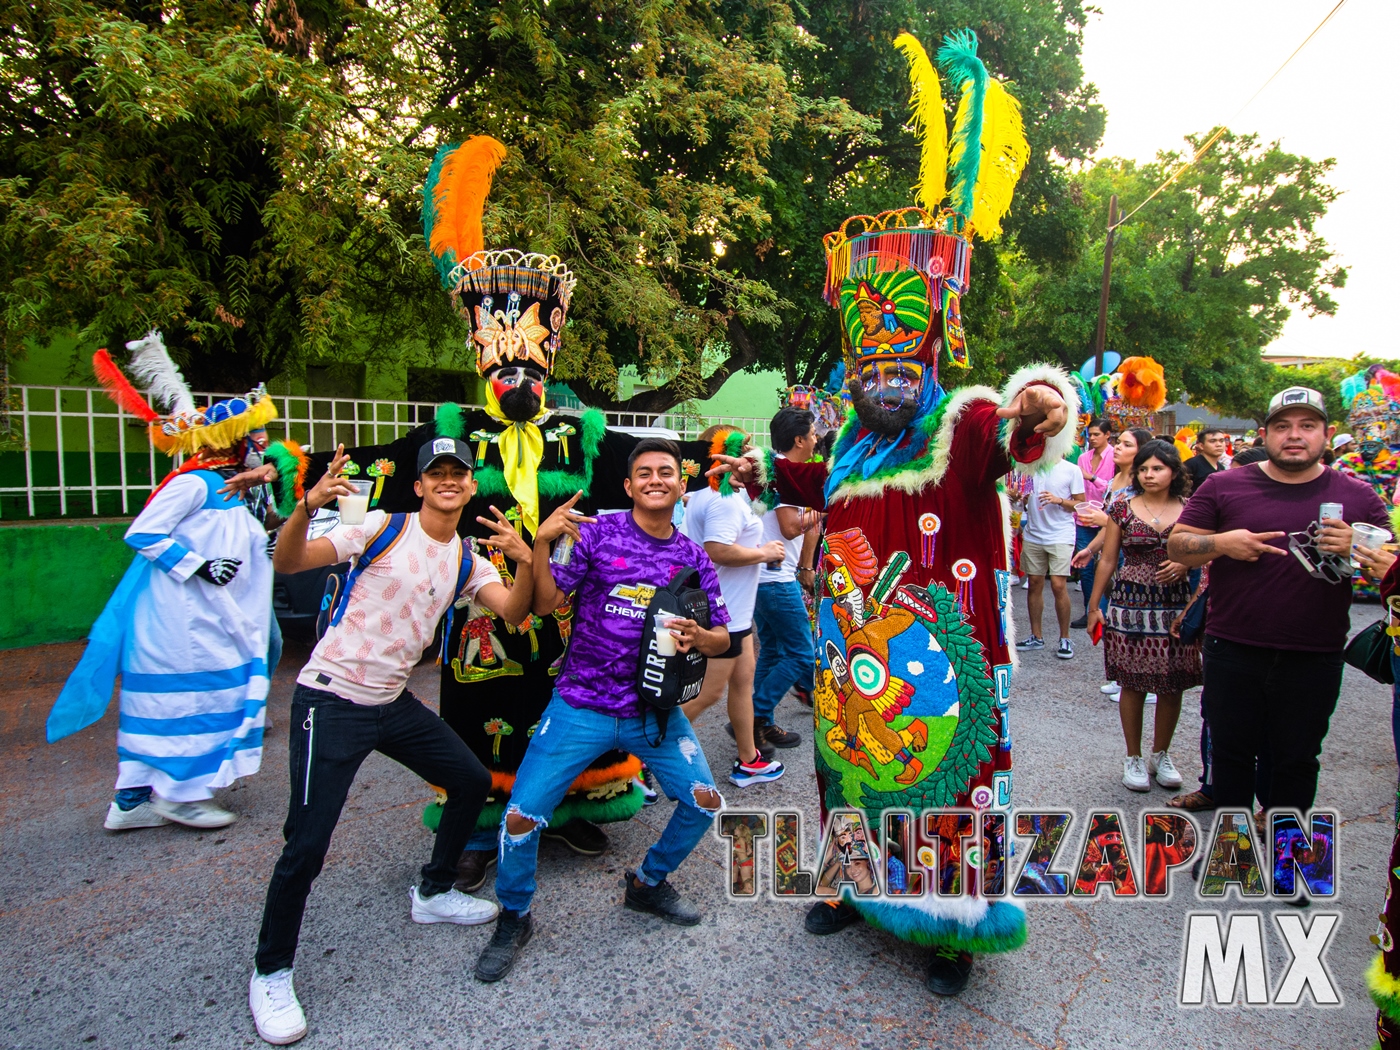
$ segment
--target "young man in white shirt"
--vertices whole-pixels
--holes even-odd
[[[802,737],[773,723],[777,705],[793,685],[811,691],[814,664],[811,626],[797,575],[804,534],[820,520],[819,513],[784,504],[767,512],[762,519],[762,542],[782,542],[786,553],[780,566],[761,566],[753,620],[759,643],[753,690],[754,731],[756,744],[784,748],[798,747]],[[812,412],[786,406],[773,419],[769,428],[776,456],[804,463],[811,459],[817,442]],[[804,581],[811,583],[812,566],[803,567]]]
[[[421,511],[406,515],[398,539],[354,579],[343,616],[326,631],[299,676],[292,703],[290,751],[291,797],[284,833],[286,843],[269,885],[248,1001],[260,1036],[277,1046],[294,1042],[306,1035],[306,1020],[292,984],[292,966],[305,905],[358,767],[373,750],[386,754],[447,793],[430,862],[422,868],[421,883],[410,891],[412,920],[421,923],[483,924],[495,918],[497,906],[453,890],[457,863],[492,784],[488,773],[456,733],[405,688],[410,672],[434,637],[438,620],[461,596],[469,597],[514,624],[530,613],[533,588],[532,551],[495,507],[495,521],[477,518],[496,532],[487,542],[518,563],[514,586],[507,588],[490,561],[464,548],[456,530],[462,511],[476,491],[471,450],[462,440],[438,437],[425,444],[418,458]],[[273,564],[277,572],[292,573],[345,561],[364,552],[391,517],[380,511],[370,512],[362,525],[339,525],[326,536],[307,542],[308,521],[319,509],[353,490],[338,474],[347,460],[342,448],[282,528]],[[462,558],[473,559],[459,595],[456,588]]]
[[[1063,460],[1048,472],[1032,475],[1032,489],[1024,525],[1021,565],[1029,580],[1027,600],[1031,634],[1015,646],[1020,651],[1042,649],[1046,646],[1041,635],[1044,601],[1043,593],[1045,578],[1049,573],[1059,629],[1059,640],[1056,657],[1072,660],[1074,653],[1069,637],[1072,610],[1068,590],[1068,578],[1076,538],[1074,506],[1084,500],[1084,478],[1078,466]]]
[[[753,617],[761,565],[782,562],[786,552],[780,540],[764,543],[762,522],[750,507],[748,497],[740,492],[724,495],[709,486],[691,495],[681,528],[683,535],[704,548],[714,565],[730,619],[729,628],[730,647],[709,660],[701,693],[681,709],[692,722],[726,693],[731,735],[736,739],[737,756],[728,779],[738,787],[779,779],[785,773],[782,764],[764,754],[765,745],[755,739],[753,690],[756,665],[753,634]],[[701,440],[711,440],[717,427],[700,434]]]

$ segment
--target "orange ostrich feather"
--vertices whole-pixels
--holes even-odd
[[[104,348],[95,352],[93,359],[93,368],[95,375],[111,399],[124,411],[148,424],[159,416],[145,398],[131,383],[112,359],[108,351]]]
[[[493,177],[506,155],[506,146],[490,136],[480,135],[471,137],[445,158],[434,192],[435,214],[429,246],[433,255],[442,256],[450,251],[458,263],[464,262],[475,253],[484,250],[482,218],[486,198],[490,190]]]
[[[1157,412],[1165,405],[1167,392],[1164,371],[1161,365],[1149,357],[1132,357],[1123,361],[1119,367],[1120,379],[1118,385],[1119,396],[1130,405],[1148,412]]]

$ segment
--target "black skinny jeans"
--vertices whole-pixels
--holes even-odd
[[[266,975],[292,966],[307,898],[313,881],[321,871],[333,832],[358,769],[370,752],[379,751],[445,791],[447,796],[430,862],[422,868],[421,894],[430,895],[450,889],[456,877],[458,860],[481,812],[491,784],[489,773],[450,727],[407,691],[385,706],[358,705],[333,694],[298,684],[293,696],[289,738],[290,806],[283,832],[286,843],[269,883],[256,957],[257,972]]]
[[[1304,816],[1314,803],[1320,766],[1318,759],[1339,694],[1343,667],[1343,652],[1296,651],[1244,645],[1207,634],[1203,645],[1204,703],[1210,728],[1216,805],[1225,809],[1251,809],[1255,790],[1256,756],[1268,763],[1267,794],[1261,782],[1260,800],[1266,808],[1294,809]]]

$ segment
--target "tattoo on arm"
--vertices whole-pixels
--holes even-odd
[[[1193,555],[1215,553],[1215,535],[1201,535],[1187,534],[1182,537],[1183,553]]]

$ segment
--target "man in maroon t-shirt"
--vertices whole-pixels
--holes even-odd
[[[1204,646],[1204,704],[1212,738],[1215,801],[1221,808],[1250,808],[1253,799],[1256,755],[1269,755],[1271,771],[1263,808],[1311,809],[1315,797],[1321,747],[1339,694],[1352,594],[1349,559],[1352,529],[1346,522],[1364,522],[1389,529],[1387,510],[1370,486],[1322,466],[1321,456],[1332,433],[1320,393],[1294,386],[1272,397],[1264,425],[1267,461],[1209,476],[1188,502],[1169,538],[1168,557],[1192,567],[1212,562]],[[1322,504],[1341,504],[1342,514],[1320,521]]]

